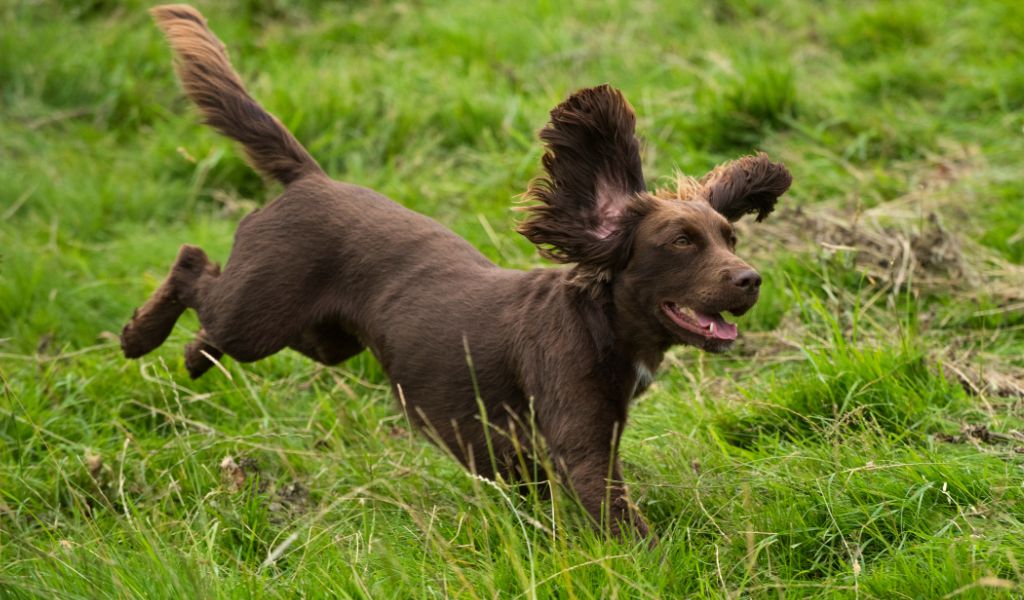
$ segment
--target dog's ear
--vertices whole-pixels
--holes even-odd
[[[792,178],[787,168],[781,164],[771,162],[766,154],[760,153],[754,156],[747,156],[719,166],[699,180],[704,194],[711,206],[730,221],[736,221],[746,214],[757,213],[756,221],[760,222],[772,212],[777,200],[791,186]]]
[[[613,258],[610,247],[618,240],[623,220],[637,195],[645,191],[638,141],[635,136],[635,114],[621,93],[607,84],[578,91],[551,111],[549,124],[539,133],[546,150],[542,160],[547,175],[531,182],[526,198],[539,202],[526,208],[527,218],[519,224],[518,231],[539,247],[542,254],[559,262],[575,262],[601,270],[609,266],[602,264]]]

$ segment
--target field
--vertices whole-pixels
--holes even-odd
[[[514,230],[516,198],[539,171],[538,131],[551,107],[576,88],[608,81],[621,88],[637,110],[650,187],[669,185],[675,171],[699,175],[722,161],[762,149],[791,169],[795,184],[766,223],[741,226],[739,253],[758,267],[766,281],[758,307],[739,320],[742,338],[732,353],[715,357],[682,347],[669,352],[652,389],[635,404],[623,443],[624,469],[634,497],[660,538],[655,548],[606,539],[590,530],[570,498],[521,497],[506,484],[476,480],[407,425],[374,358],[366,353],[337,368],[325,368],[289,351],[252,365],[229,361],[193,383],[184,370],[180,350],[199,325],[191,314],[180,322],[168,344],[139,362],[121,357],[116,335],[134,308],[159,284],[181,243],[195,243],[223,262],[239,218],[277,194],[246,166],[237,147],[201,125],[176,85],[166,44],[137,2],[7,0],[0,10],[0,597],[705,598],[1007,598],[1024,596],[1024,67],[1024,2],[655,1],[526,2],[200,2],[255,97],[292,129],[333,177],[367,185],[446,224],[502,265],[526,269],[544,263]]]

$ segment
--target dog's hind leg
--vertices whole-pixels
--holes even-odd
[[[205,330],[200,329],[192,341],[185,346],[184,355],[185,365],[192,379],[196,379],[201,376],[214,365],[214,361],[219,359],[223,356],[223,352],[210,344],[207,338]]]
[[[201,249],[194,246],[184,245],[164,282],[143,305],[137,309],[121,334],[121,346],[126,358],[138,358],[160,346],[170,334],[174,325],[186,308],[195,308],[201,289],[219,275],[219,267],[210,261]]]

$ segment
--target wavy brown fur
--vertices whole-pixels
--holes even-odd
[[[763,152],[753,156],[747,156],[720,166],[703,177],[700,181],[705,190],[707,199],[713,207],[731,221],[735,221],[747,214],[757,213],[756,221],[760,222],[773,211],[778,197],[787,191],[792,182],[792,177],[787,168],[781,164],[771,162],[767,155]]]
[[[785,193],[791,185],[792,177],[785,165],[771,162],[765,153],[759,153],[720,165],[700,179],[681,173],[676,174],[673,187],[656,189],[655,196],[664,200],[698,200],[710,202],[713,207],[731,221],[739,220],[743,215],[756,213],[758,223],[772,212],[778,197]]]
[[[621,93],[607,84],[578,91],[551,111],[549,124],[539,133],[546,150],[541,162],[548,174],[532,181],[525,197],[538,203],[524,209],[528,214],[517,230],[539,247],[542,255],[561,263],[577,263],[575,278],[587,284],[606,279],[608,270],[614,266],[619,245],[617,219],[625,216],[637,195],[645,190],[638,140],[635,136],[635,114]]]

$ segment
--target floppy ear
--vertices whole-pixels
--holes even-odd
[[[549,124],[539,133],[546,149],[542,161],[547,175],[532,181],[525,197],[539,203],[525,208],[528,216],[516,229],[540,248],[542,255],[559,262],[573,262],[600,268],[613,257],[610,248],[619,236],[621,223],[636,195],[645,191],[638,141],[635,136],[635,114],[621,93],[608,85],[579,90],[551,111]]]
[[[731,221],[736,221],[746,214],[757,213],[756,221],[760,222],[773,211],[776,201],[791,186],[792,178],[787,168],[780,163],[772,163],[766,154],[760,153],[755,156],[747,156],[719,166],[699,180],[705,196],[713,208]]]

